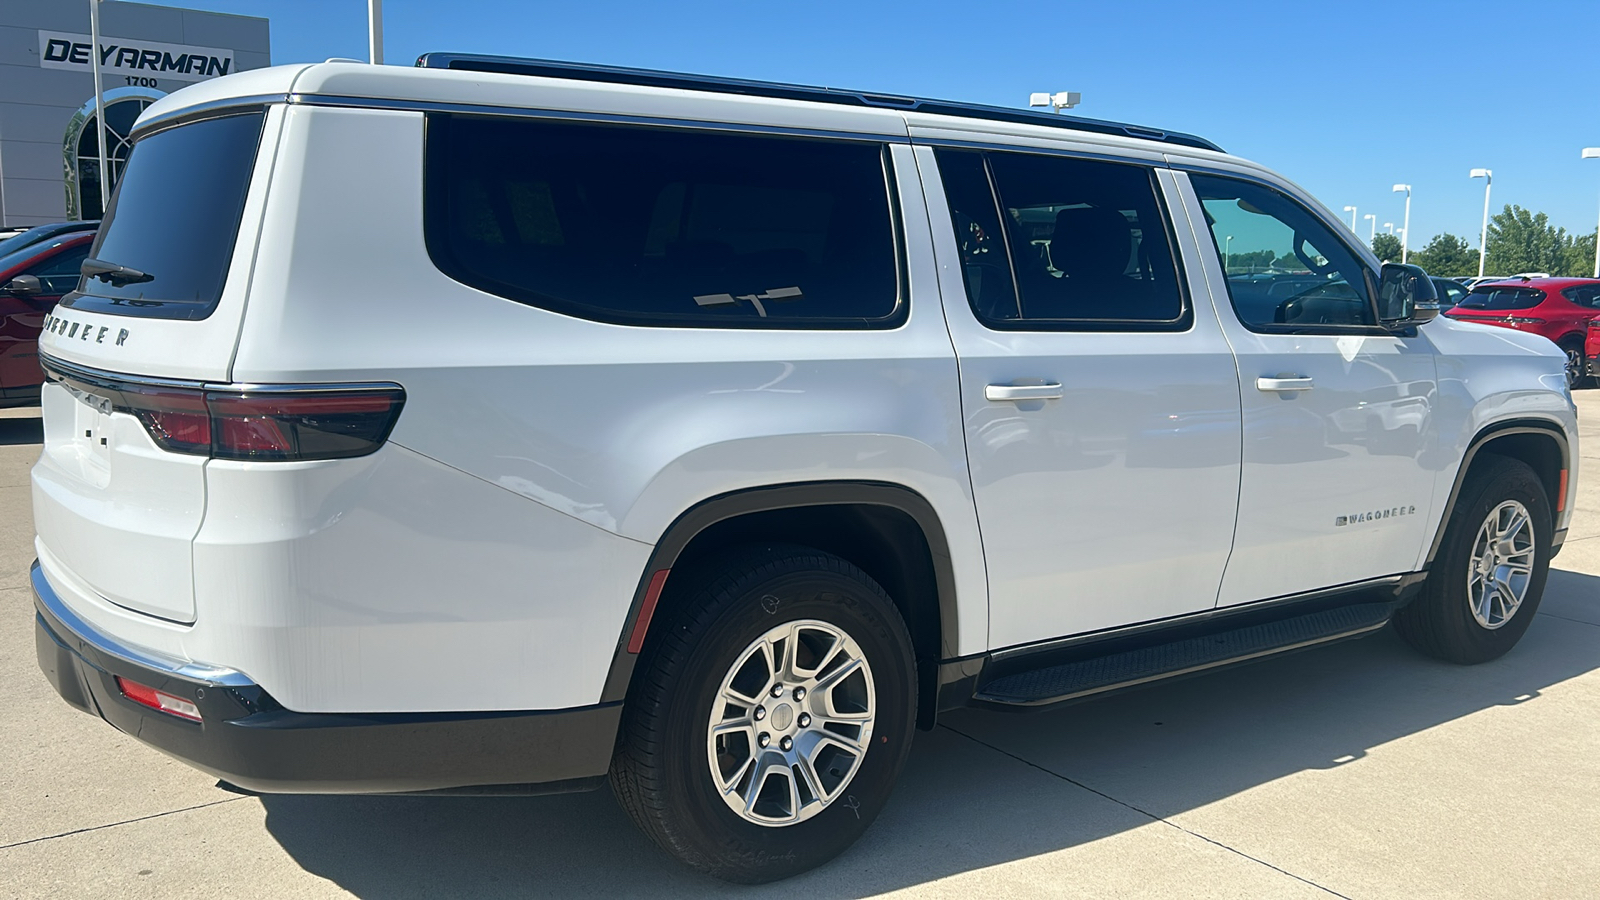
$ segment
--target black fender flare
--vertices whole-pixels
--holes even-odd
[[[1494,439],[1516,434],[1533,434],[1553,439],[1560,451],[1562,472],[1571,470],[1571,449],[1564,430],[1555,422],[1542,419],[1518,419],[1493,423],[1480,430],[1470,443],[1457,470],[1452,487],[1427,553],[1423,568],[1431,569],[1442,543],[1445,532],[1454,513],[1465,480],[1478,452]],[[1565,497],[1552,497],[1552,510],[1564,507]]]
[[[643,633],[635,637],[636,628],[648,632],[650,617],[641,615],[657,573],[670,570],[695,537],[718,522],[753,513],[821,506],[860,505],[888,507],[908,515],[923,532],[931,556],[939,613],[939,654],[944,657],[956,655],[958,616],[954,569],[946,533],[932,504],[918,492],[898,484],[860,481],[833,481],[783,484],[738,490],[703,500],[680,514],[662,534],[642,571],[613,653],[613,658],[600,701],[605,703],[625,700],[643,641]],[[919,680],[937,671],[938,660],[919,660]],[[655,584],[658,596],[664,584]],[[923,694],[932,694],[925,683]]]

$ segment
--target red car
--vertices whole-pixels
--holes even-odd
[[[1588,358],[1588,373],[1593,376],[1600,377],[1600,317],[1591,320],[1588,326],[1585,354]]]
[[[1574,386],[1585,377],[1587,369],[1585,343],[1589,323],[1600,311],[1600,280],[1589,278],[1524,278],[1480,284],[1444,315],[1457,319],[1500,326],[1543,335],[1561,347],[1567,355],[1567,377],[1569,386]]]
[[[45,318],[64,294],[76,288],[80,277],[80,265],[88,255],[95,233],[71,234],[36,244],[0,258],[0,408],[37,404],[44,376],[38,362],[38,340]]]

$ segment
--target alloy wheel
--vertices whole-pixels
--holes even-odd
[[[1497,505],[1484,520],[1474,541],[1469,562],[1467,599],[1473,618],[1485,629],[1496,630],[1513,618],[1526,596],[1532,576],[1535,559],[1535,535],[1530,513],[1519,500],[1507,500]]]

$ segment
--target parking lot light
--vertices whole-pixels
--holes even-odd
[[[1402,255],[1401,264],[1406,263],[1408,256],[1409,218],[1409,212],[1411,201],[1412,186],[1408,184],[1394,184],[1393,192],[1404,192],[1406,196],[1404,217],[1401,229]]]
[[[1345,206],[1344,211],[1349,212],[1351,217],[1350,226],[1352,233],[1356,233],[1357,217],[1357,206]]]
[[[1478,277],[1483,278],[1485,270],[1487,222],[1489,214],[1490,192],[1492,184],[1492,170],[1485,168],[1475,168],[1470,170],[1469,177],[1474,178],[1482,177],[1486,180],[1482,224],[1480,234],[1480,260],[1478,272]]]
[[[1367,214],[1362,217],[1369,221],[1369,247],[1375,238],[1375,231],[1377,226],[1375,214]]]
[[[1594,272],[1593,277],[1600,278],[1600,225],[1597,225],[1596,240],[1596,251]],[[1582,149],[1581,158],[1585,159],[1594,158],[1600,158],[1600,147],[1591,147]]]
[[[1058,115],[1062,109],[1072,109],[1081,103],[1081,93],[1064,91],[1055,93],[1041,92],[1030,93],[1030,107],[1051,107]]]

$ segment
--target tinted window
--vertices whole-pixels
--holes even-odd
[[[27,271],[40,279],[44,294],[58,296],[73,290],[79,280],[79,270],[82,262],[89,254],[90,244],[86,242],[80,245],[58,253]]]
[[[938,155],[962,251],[969,296],[978,315],[990,324],[1005,327],[1115,328],[1186,327],[1185,309],[1168,231],[1156,194],[1152,170],[1139,166],[1036,154],[939,150]],[[1011,271],[1002,271],[1008,257]]]
[[[1573,286],[1565,289],[1561,293],[1570,301],[1581,306],[1593,308],[1600,308],[1600,283]]]
[[[90,256],[136,270],[150,278],[117,286],[97,278],[85,278],[80,288],[85,293],[65,300],[65,305],[127,315],[188,319],[204,318],[215,308],[228,272],[263,123],[264,111],[200,121],[156,133],[135,143]]]
[[[442,270],[459,281],[512,299],[577,316],[636,324],[742,327],[868,327],[893,325],[901,319],[898,261],[884,147],[880,144],[435,114],[429,117],[425,214],[428,251]]]
[[[1543,291],[1527,288],[1502,288],[1486,287],[1471,291],[1457,306],[1462,309],[1497,310],[1514,310],[1531,308],[1540,304],[1546,296]]]
[[[1457,282],[1448,279],[1437,278],[1433,279],[1441,308],[1449,308],[1460,302],[1467,294],[1467,289]]]
[[[1255,331],[1316,331],[1377,324],[1366,268],[1318,217],[1289,197],[1267,186],[1230,178],[1191,174],[1191,181],[1205,211],[1217,252],[1222,260],[1232,303],[1241,322]]]

